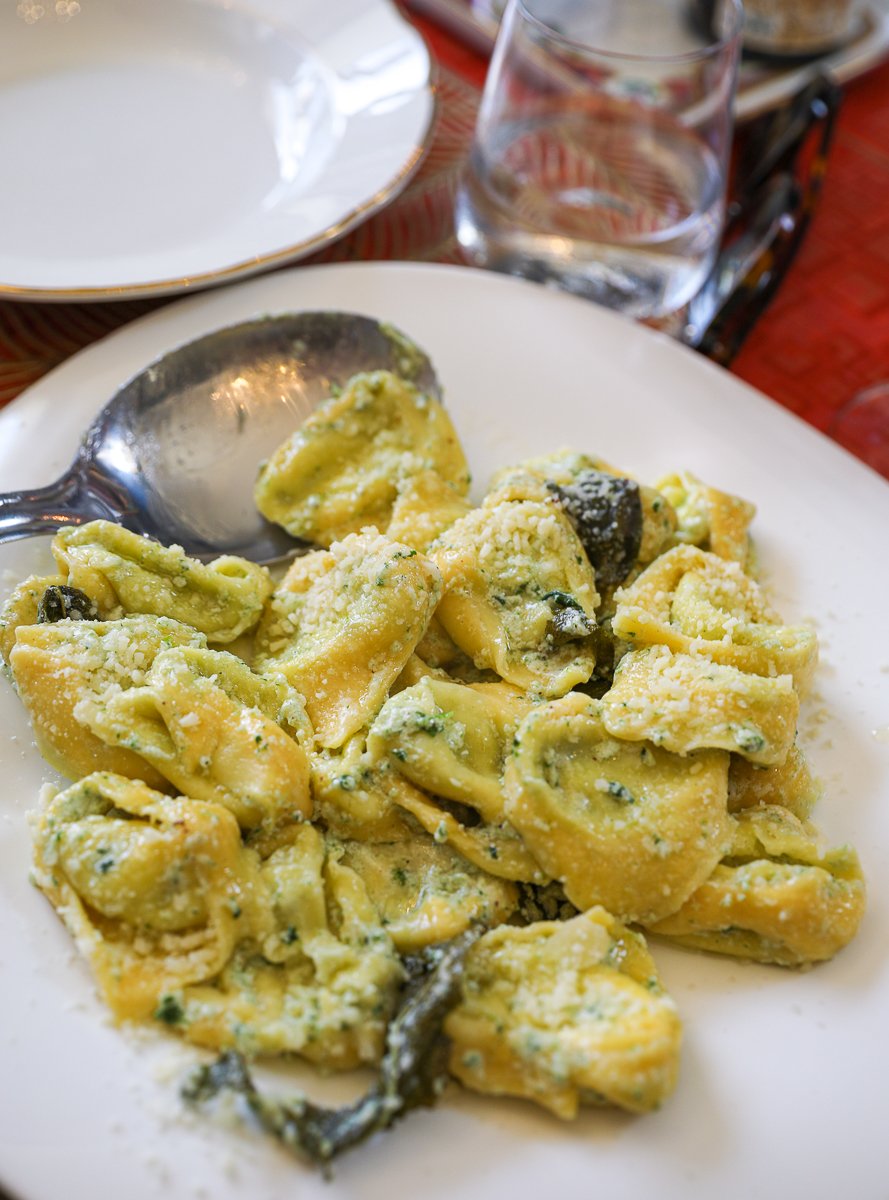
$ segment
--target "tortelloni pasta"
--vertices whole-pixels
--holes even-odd
[[[504,765],[516,727],[531,708],[529,700],[503,684],[466,685],[426,676],[421,682],[388,699],[370,729],[367,748],[372,759],[387,757],[393,769],[427,792],[472,807],[487,823],[504,820],[502,782]]]
[[[300,695],[280,676],[258,676],[238,658],[227,652],[181,647],[160,652],[146,673],[144,684],[107,696],[89,697],[78,708],[81,721],[110,746],[125,746],[140,756],[185,795],[220,803],[232,811],[243,828],[303,819],[312,816],[308,755],[295,735],[311,736]]]
[[[10,664],[17,691],[29,714],[38,744],[46,759],[63,774],[75,779],[98,769],[122,774],[158,786],[164,786],[164,777],[122,741],[109,745],[92,731],[85,717],[100,702],[143,683],[156,656],[169,647],[205,647],[205,636],[178,621],[148,616],[133,616],[114,621],[92,622],[69,620],[18,627]]]
[[[330,1069],[343,1070],[379,1060],[387,1026],[404,974],[400,959],[359,876],[341,861],[341,851],[327,847],[322,832],[308,824],[297,827],[267,856],[254,861],[240,916],[241,936],[231,958],[218,974],[163,995],[154,1014],[196,1044],[221,1049],[233,1047],[253,1055],[297,1053]]]
[[[94,773],[49,799],[40,815],[35,834],[35,881],[49,898],[91,964],[104,999],[118,1019],[143,1019],[153,1016],[164,993],[216,975],[228,962],[237,940],[237,914],[243,891],[243,850],[237,824],[229,811],[216,805],[163,795],[138,782],[108,773]]]
[[[8,666],[16,638],[16,632],[19,627],[38,624],[40,604],[47,588],[62,585],[65,581],[63,576],[30,576],[19,584],[5,601],[0,612],[0,660]]]
[[[722,558],[746,564],[750,555],[749,528],[756,512],[755,506],[748,501],[710,486],[687,470],[662,477],[655,486],[669,501],[677,516],[677,539],[711,551]]]
[[[855,936],[865,909],[865,886],[857,854],[846,845],[826,852],[819,847],[817,832],[778,805],[743,810],[736,818],[732,844],[725,859],[674,915],[648,926],[650,931],[693,948],[787,966],[799,966],[830,959]]]
[[[342,391],[317,409],[294,436],[280,447],[260,469],[255,489],[256,506],[268,519],[279,524],[295,536],[325,547],[369,525],[385,533],[398,494],[414,486],[415,478],[431,470],[457,504],[468,492],[469,474],[463,450],[444,407],[437,400],[391,372],[379,371],[355,376]]]
[[[804,753],[798,743],[793,743],[784,762],[775,766],[763,767],[736,756],[732,760],[729,773],[728,800],[729,811],[734,813],[762,805],[779,805],[801,820],[807,819],[823,793],[822,785],[812,772]]]
[[[726,749],[761,765],[777,765],[785,761],[795,736],[799,702],[791,676],[764,677],[714,663],[697,656],[673,653],[664,646],[629,653],[619,661],[612,687],[602,699],[602,718],[607,731],[621,740],[648,740],[680,755],[702,749]]]
[[[185,555],[179,547],[167,547],[101,519],[78,527],[61,530],[53,540],[53,554],[69,585],[80,589],[95,600],[104,616],[146,613],[176,619],[205,634],[210,641],[230,643],[258,622],[265,601],[273,590],[268,570],[236,556],[224,556],[207,565]]]
[[[652,921],[675,912],[713,870],[728,848],[732,830],[727,810],[728,753],[711,749],[680,757],[648,743],[621,742],[609,735],[603,723],[600,703],[577,693],[533,710],[518,729],[505,775],[506,816],[549,877],[561,882],[569,899],[581,910],[600,904],[617,916],[630,921]]]
[[[571,523],[552,502],[496,501],[470,513],[448,530],[428,552],[441,572],[445,588],[436,616],[450,637],[481,668],[490,668],[512,685],[547,696],[560,696],[589,679],[595,664],[593,640],[598,599],[594,573]]]
[[[396,804],[410,814],[437,840],[448,842],[476,866],[503,879],[543,882],[546,878],[534,858],[505,818],[502,784],[503,766],[515,729],[532,704],[506,684],[466,685],[429,676],[390,698],[371,727],[368,738],[368,758],[373,762],[386,762],[391,772],[403,777],[401,781],[390,779],[384,786]]]
[[[595,907],[567,922],[543,922],[521,929],[503,926],[486,934],[469,953],[460,1002],[444,1024],[451,1041],[451,1070],[464,1085],[475,1091],[532,1099],[561,1118],[574,1118],[580,1104],[612,1104],[638,1113],[657,1108],[673,1090],[677,1077],[681,1027],[675,1007],[660,985],[656,968],[640,934],[631,931],[602,908]]]
[[[233,815],[217,804],[157,793],[138,782],[107,774],[94,774],[49,800],[40,817],[35,844],[35,877],[89,959],[106,1002],[119,1020],[155,1019],[199,1045],[269,1054],[297,1051],[330,1067],[346,1068],[378,1059],[387,1020],[403,975],[399,959],[358,876],[326,850],[322,833],[307,824],[295,828],[266,858],[243,844]]]
[[[343,842],[342,861],[361,878],[387,932],[400,952],[413,952],[454,937],[476,922],[490,928],[506,921],[518,906],[518,894],[515,886],[476,867],[452,847],[420,835],[407,840],[383,844]]]
[[[339,748],[375,716],[391,687],[416,647],[442,593],[439,573],[433,563],[410,548],[370,531],[351,535],[329,548],[296,560],[275,593],[258,632],[256,662],[261,669],[279,671],[302,693],[318,743],[325,748]]]
[[[613,625],[614,634],[635,646],[663,645],[676,652],[704,655],[714,662],[763,676],[791,674],[798,690],[805,692],[817,662],[817,640],[813,631],[802,626],[784,626],[769,605],[762,590],[743,571],[738,564],[692,546],[677,546],[657,558],[633,583],[618,593]]]

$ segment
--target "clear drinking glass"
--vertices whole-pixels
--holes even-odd
[[[679,309],[696,293],[712,267],[724,221],[726,181],[742,16],[740,0],[715,0],[702,8],[692,0],[509,0],[489,70],[469,160],[457,194],[456,233],[466,254],[475,264],[551,283],[636,317],[660,317]]]

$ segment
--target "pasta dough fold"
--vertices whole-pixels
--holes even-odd
[[[682,1030],[672,1001],[663,991],[653,961],[640,934],[632,932],[599,906],[568,922],[543,922],[519,929],[504,925],[484,935],[468,954],[460,1004],[446,1018],[445,1030],[452,1041],[450,1070],[466,1087],[479,1092],[528,1098],[564,1119],[574,1118],[581,1103],[610,1104],[638,1113],[657,1108],[675,1087]]]
[[[856,852],[844,846],[825,852],[819,847],[817,832],[777,804],[743,810],[735,819],[734,841],[727,857],[674,915],[648,926],[649,930],[692,948],[794,967],[831,958],[854,937],[865,910],[865,886]]]
[[[372,725],[367,739],[370,758],[387,758],[392,768],[422,790],[474,808],[486,822],[503,821],[502,777],[504,765],[516,727],[532,706],[529,701],[504,684],[465,685],[427,676],[418,683],[389,698]]]
[[[243,828],[309,818],[312,814],[307,752],[294,735],[311,738],[301,698],[281,676],[259,676],[234,655],[221,651],[182,647],[161,652],[150,666],[143,685],[82,702],[77,711],[81,721],[110,746],[124,746],[135,752],[185,795],[220,803],[231,810]]]
[[[255,500],[260,512],[295,536],[325,547],[371,525],[385,533],[398,495],[411,488],[418,477],[431,470],[453,494],[455,503],[469,491],[469,473],[463,452],[446,410],[436,399],[390,372],[379,371],[355,376],[340,393],[322,404],[260,469],[255,488]]]
[[[548,877],[511,824],[505,820],[480,823],[472,810],[460,811],[461,805],[451,806],[448,801],[429,796],[398,775],[390,774],[386,779],[386,786],[393,801],[413,817],[436,842],[449,844],[471,863],[490,874],[502,879],[538,883],[548,882]]]
[[[811,630],[801,626],[784,626],[769,606],[761,589],[736,563],[692,546],[680,545],[660,556],[630,585],[619,591],[612,625],[614,634],[635,646],[664,645],[675,652],[702,655],[718,663],[763,676],[791,674],[798,691],[805,692],[817,663],[817,639]]]
[[[92,967],[102,996],[117,1019],[143,1020],[155,1014],[165,993],[213,976],[223,968],[235,946],[244,854],[235,818],[223,807],[182,797],[170,799],[139,782],[108,773],[95,773],[48,799],[40,813],[35,832],[35,881],[52,903]]]
[[[400,953],[413,953],[427,946],[453,938],[476,922],[489,927],[505,921],[516,908],[518,895],[514,885],[482,871],[449,846],[421,835],[391,844],[343,843],[343,862],[360,876],[387,932]]]
[[[624,920],[654,920],[676,911],[710,874],[728,847],[732,830],[727,810],[728,753],[709,749],[683,758],[651,745],[620,742],[609,735],[603,723],[599,703],[575,692],[563,699],[535,708],[519,727],[505,775],[506,816],[548,876],[561,882],[568,898],[581,910],[600,904]]]
[[[391,518],[386,527],[387,536],[425,553],[434,541],[458,520],[467,514],[472,507],[465,493],[465,488],[445,479],[435,470],[426,470],[399,482],[399,490],[393,505]]]
[[[698,656],[673,653],[663,646],[628,653],[619,662],[612,687],[601,700],[604,726],[617,739],[647,740],[675,753],[684,754],[702,749],[726,749],[761,765],[779,765],[786,759],[795,736],[800,703],[790,675],[765,677],[708,661]]]
[[[678,518],[677,540],[695,545],[710,551],[720,557],[746,566],[750,556],[749,528],[757,512],[753,503],[710,486],[687,470],[661,477],[655,485],[670,502]]]
[[[822,787],[811,771],[802,749],[794,742],[784,762],[776,766],[763,767],[739,757],[733,757],[729,770],[728,801],[729,811],[733,813],[761,805],[779,805],[801,820],[808,818],[822,793]]]
[[[320,746],[337,749],[375,717],[390,688],[415,649],[441,596],[441,580],[436,566],[414,550],[371,531],[351,535],[329,548],[295,560],[273,597],[257,635],[256,664],[259,669],[279,671],[305,697],[307,711]]]
[[[205,636],[177,621],[149,616],[135,616],[100,623],[70,620],[19,627],[9,661],[19,696],[28,711],[41,754],[61,773],[75,779],[99,769],[143,780],[153,786],[166,787],[164,777],[125,744],[107,745],[82,718],[99,702],[144,683],[148,671],[157,655],[167,648],[179,646],[206,647]]]
[[[78,588],[94,599],[103,615],[144,614],[166,617],[188,624],[216,643],[230,643],[257,623],[273,586],[268,570],[237,556],[223,556],[206,565],[185,555],[180,547],[167,547],[102,519],[76,527],[62,529],[53,540],[52,550],[60,571],[66,573],[68,585]]]
[[[571,524],[553,501],[492,501],[455,523],[429,550],[441,572],[445,589],[436,617],[452,640],[482,669],[494,669],[502,679],[522,689],[556,697],[589,679],[596,661],[591,637],[596,623],[595,611],[599,598],[592,569]]]
[[[404,840],[413,836],[414,828],[393,799],[387,780],[390,769],[387,763],[372,761],[366,750],[364,734],[358,734],[349,740],[340,752],[323,752],[311,755],[311,784],[316,814],[332,834],[342,839],[384,843]]]

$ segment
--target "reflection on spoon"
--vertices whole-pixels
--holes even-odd
[[[79,452],[68,471],[51,486],[0,495],[0,542],[56,531],[102,517],[168,544],[179,544],[187,554],[204,559],[232,553],[265,564],[307,548],[259,515],[253,502],[253,484],[260,463],[336,388],[361,371],[392,370],[440,399],[440,388],[429,358],[397,330],[364,316],[338,312],[305,312],[258,319],[214,332],[168,353],[124,385],[85,432]]]

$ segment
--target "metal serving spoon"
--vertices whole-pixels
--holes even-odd
[[[188,554],[204,559],[232,553],[263,564],[286,558],[307,548],[256,512],[252,489],[260,462],[291,434],[332,389],[362,371],[389,369],[411,380],[421,389],[440,398],[440,387],[429,359],[400,332],[365,316],[338,312],[301,312],[251,321],[214,332],[174,350],[139,373],[118,391],[84,434],[78,454],[68,471],[51,486],[0,495],[0,542],[55,532],[60,528],[103,517],[168,544],[179,544]]]

